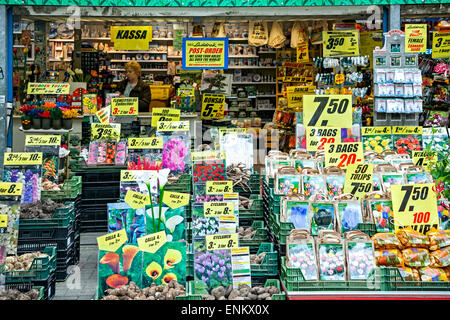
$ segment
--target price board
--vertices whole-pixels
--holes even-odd
[[[4,165],[42,165],[43,160],[43,156],[42,152],[21,152],[15,153],[17,152],[13,152],[11,153],[5,153],[4,156]]]
[[[157,131],[189,131],[189,121],[158,121],[157,124]]]
[[[208,251],[213,250],[219,250],[234,249],[238,248],[238,236],[237,232],[232,234],[207,235],[206,238],[207,249]]]
[[[355,56],[359,55],[359,31],[323,31],[323,57],[332,57]]]
[[[128,141],[128,148],[131,149],[162,149],[163,147],[163,141],[162,137],[149,137],[147,138],[129,138]]]
[[[207,181],[206,184],[206,191],[207,195],[214,195],[233,192],[233,182],[231,181]]]
[[[7,233],[7,229],[8,215],[6,214],[0,214],[0,234],[2,234]]]
[[[439,225],[439,219],[437,207],[437,199],[435,191],[433,189],[435,184],[418,184],[396,185],[391,185],[391,190],[392,200],[395,231],[401,228],[409,226],[415,230],[424,234],[433,227],[438,229]]]
[[[161,231],[159,232],[140,237],[137,240],[139,249],[142,251],[152,253],[152,254],[159,250],[163,245],[167,242],[166,233],[165,231]]]
[[[14,183],[4,182],[0,182],[0,195],[13,196],[20,196],[22,193],[23,184],[21,183]]]
[[[412,156],[414,165],[417,166],[421,166],[426,169],[427,169],[438,161],[437,152],[435,151],[430,151],[424,150],[426,151],[413,151]]]
[[[114,252],[127,242],[128,238],[127,239],[126,229],[122,229],[116,232],[107,234],[103,236],[97,238],[97,241],[99,250]]]
[[[208,202],[204,203],[204,210],[203,212],[205,217],[219,216],[224,215],[234,215],[234,205],[232,202],[226,201],[222,201],[218,202]]]
[[[70,94],[70,83],[35,83],[29,82],[28,85],[27,90],[27,94],[61,94],[66,95]]]
[[[303,95],[303,122],[305,126],[312,127],[324,127],[328,126],[337,127],[345,127],[349,128],[352,127],[352,95]]]
[[[310,127],[306,127],[306,147],[307,151],[315,152],[319,150],[324,150],[324,145],[327,143],[341,143],[341,128],[332,127],[322,128]]]
[[[298,44],[297,42],[296,53],[297,53],[296,58],[297,56],[296,61],[298,63],[309,62],[309,49],[308,42],[299,42]]]
[[[313,94],[315,89],[316,89],[316,86],[287,86],[286,89],[287,100],[288,104],[288,108],[302,108],[303,106],[303,96],[306,94]]]
[[[27,135],[25,141],[25,146],[43,146],[58,145],[58,147],[61,143],[61,136],[59,135]]]
[[[138,115],[139,103],[138,98],[136,97],[130,97],[122,98],[116,97],[111,99],[111,115],[116,116],[125,116]]]
[[[201,161],[224,160],[225,158],[225,151],[201,151],[199,152],[193,152],[191,153],[192,161],[195,162]]]
[[[155,170],[121,170],[120,182],[121,181],[125,182],[138,181],[150,181],[148,180],[153,179],[157,178],[157,171]]]
[[[432,53],[432,57],[433,59],[440,58],[450,57],[450,33],[444,33],[434,32],[433,34]]]
[[[344,193],[350,193],[354,195],[358,199],[363,199],[365,194],[371,192],[373,185],[373,171],[374,165],[365,163],[366,164],[352,164],[348,165],[346,172],[345,178],[344,189]]]
[[[222,119],[224,115],[225,94],[203,93],[202,104],[201,119]]]
[[[179,109],[167,108],[153,108],[152,111],[152,117],[151,126],[156,128],[158,121],[180,121],[180,111]]]
[[[91,124],[91,141],[98,140],[105,140],[110,138],[112,139],[119,140],[120,137],[120,133],[121,125],[116,123],[103,124],[101,123],[95,123]]]
[[[337,166],[341,168],[347,168],[351,164],[363,163],[364,159],[363,154],[363,147],[361,141],[356,143],[343,143],[325,144],[325,166]]]
[[[163,197],[163,203],[167,205],[172,209],[176,209],[180,207],[188,205],[190,200],[190,194],[184,193],[173,192],[165,191]]]

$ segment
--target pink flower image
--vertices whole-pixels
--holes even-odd
[[[162,162],[163,168],[168,168],[172,171],[179,171],[183,172],[185,168],[185,161],[184,159],[187,154],[187,148],[186,144],[183,140],[179,139],[174,139],[169,141],[164,145]]]

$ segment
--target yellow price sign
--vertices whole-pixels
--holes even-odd
[[[331,57],[354,56],[359,56],[359,31],[323,31],[323,57]]]
[[[160,121],[180,121],[180,110],[178,109],[166,108],[153,108],[152,111],[152,119],[151,123],[152,127],[156,127],[159,120]]]
[[[22,195],[22,191],[23,185],[22,183],[14,183],[4,182],[0,182],[0,195],[18,196]]]
[[[391,190],[395,231],[401,228],[407,227],[409,226],[415,230],[424,234],[433,227],[437,229],[439,228],[439,219],[437,207],[437,199],[435,191],[433,189],[435,184],[418,184],[396,185],[391,185]]]
[[[121,176],[120,181],[148,181],[153,178],[157,178],[156,174],[157,174],[155,170],[121,170]]]
[[[206,238],[207,250],[218,250],[235,249],[239,247],[238,244],[238,236],[237,232],[232,234],[207,235]]]
[[[180,207],[188,205],[190,200],[190,194],[184,193],[173,192],[165,191],[163,197],[163,203],[167,205],[172,209],[176,209]]]
[[[202,102],[201,119],[220,119],[224,117],[225,94],[204,93],[203,96]]]
[[[223,201],[219,202],[208,202],[204,203],[204,208],[203,212],[205,217],[219,216],[224,215],[234,215],[234,206],[233,202],[226,201]]]
[[[7,230],[4,229],[8,229],[7,228],[8,216],[7,214],[0,214],[0,230],[3,229],[5,230],[4,231],[3,233],[6,233]],[[2,232],[0,232],[1,235]]]
[[[432,53],[432,57],[433,59],[440,58],[450,57],[450,33],[444,33],[434,32],[433,35]]]
[[[28,152],[30,153],[25,152],[21,153],[21,152],[17,153],[13,152],[14,153],[5,153],[4,156],[4,165],[42,165],[43,157],[43,156],[42,152]]]
[[[224,160],[225,158],[225,151],[203,151],[201,152],[192,152],[191,156],[193,162],[199,161],[218,160]]]
[[[150,205],[150,199],[149,195],[143,194],[130,190],[128,190],[125,197],[125,201],[132,209],[136,209],[145,208],[146,205]]]
[[[206,191],[207,195],[213,195],[227,193],[233,192],[233,182],[231,181],[207,181],[206,184]]]
[[[420,126],[393,126],[392,129],[392,134],[397,135],[421,135],[422,133],[422,127]]]
[[[139,104],[138,99],[137,97],[128,97],[124,98],[112,98],[111,101],[111,114],[114,116],[123,116],[138,115]]]
[[[420,52],[425,53],[427,48],[427,24],[405,24],[405,53],[418,53]]]
[[[341,168],[347,168],[351,164],[356,164],[364,162],[363,151],[363,147],[361,141],[356,143],[343,143],[325,144],[325,166],[337,166]]]
[[[189,121],[158,121],[157,124],[157,131],[189,131]]]
[[[345,178],[344,189],[344,193],[350,193],[354,195],[358,199],[363,199],[365,194],[371,192],[373,184],[373,171],[374,165],[365,163],[366,164],[352,164],[348,165],[346,172]]]
[[[68,83],[31,83],[31,81],[28,85],[27,90],[27,94],[62,94],[66,95],[70,94],[70,84]]]
[[[303,96],[306,94],[313,94],[316,87],[314,86],[289,86],[286,88],[286,92],[288,104],[289,109],[290,108],[299,108],[303,107]]]
[[[131,149],[162,149],[163,147],[163,141],[162,137],[149,137],[147,138],[129,138],[128,141],[128,148]]]
[[[57,135],[27,135],[25,141],[25,146],[35,146],[60,145],[61,143],[61,136]]]
[[[391,127],[363,127],[362,130],[362,135],[365,136],[372,135],[391,134]]]
[[[152,26],[111,26],[111,40],[114,44],[114,50],[149,50],[149,44],[152,40]]]
[[[91,124],[91,141],[96,140],[103,140],[111,138],[112,139],[119,140],[120,136],[120,134],[121,124],[115,123],[104,124],[102,123],[95,123]]]
[[[301,43],[297,43],[296,51],[297,55],[297,57],[296,62],[298,63],[309,62],[309,49],[308,42],[305,42]]]
[[[114,252],[118,249],[124,244],[128,241],[128,240],[125,228],[118,231],[97,238],[97,241],[99,250]]]
[[[137,239],[138,245],[140,250],[146,252],[153,253],[151,254],[155,253],[167,242],[166,233],[165,231],[161,231],[156,233],[155,233],[144,236]]]
[[[438,160],[436,151],[413,151],[412,154],[413,162],[415,166],[421,166],[428,170],[430,166],[431,166],[436,163],[437,163]]]
[[[319,150],[324,150],[324,145],[327,143],[341,143],[341,128],[331,127],[324,128],[306,127],[306,147],[307,151],[315,152]]]
[[[312,127],[325,127],[329,126],[336,127],[345,127],[349,128],[352,127],[352,95],[303,95],[303,122],[305,126]]]

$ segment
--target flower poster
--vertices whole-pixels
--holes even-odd
[[[143,255],[143,287],[149,287],[153,282],[157,285],[165,285],[169,284],[171,280],[175,280],[182,285],[186,285],[186,266],[187,262],[186,253],[186,242],[178,241],[174,242],[167,242],[163,245],[154,253],[144,252]]]
[[[142,236],[146,236],[145,217],[145,209],[133,209],[126,203],[107,203],[108,221],[108,232],[115,232],[125,228],[129,244],[130,243],[137,244],[137,239]]]
[[[190,137],[189,132],[165,132],[157,131],[157,137],[163,137],[162,167],[170,169],[170,173],[174,175],[185,174],[189,174],[191,171],[191,155],[190,151],[191,147],[191,141]]]
[[[159,219],[159,205],[154,205],[152,210],[151,206],[147,205],[145,211],[146,209],[146,233],[151,234],[162,231],[166,232],[167,241],[178,241],[186,239],[186,226],[185,207],[180,207],[176,209],[172,209],[164,204],[161,210],[161,219]]]
[[[96,115],[94,114],[98,111],[97,108],[97,95],[95,94],[86,94],[82,96],[82,105],[83,115]]]
[[[60,147],[59,145],[43,145],[41,146],[26,146],[25,149],[26,152],[43,152],[42,182],[43,184],[50,182],[58,184],[59,157],[59,153]]]
[[[23,189],[22,194],[21,203],[25,204],[37,202],[41,197],[41,187],[42,165],[5,165],[4,167],[3,182],[15,182],[23,184]]]

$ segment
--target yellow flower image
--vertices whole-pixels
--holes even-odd
[[[177,280],[177,278],[175,274],[173,273],[169,273],[165,275],[164,276],[161,282],[161,283],[165,285],[169,284],[171,280]]]
[[[168,269],[173,268],[173,266],[181,261],[182,257],[181,253],[177,250],[172,249],[168,249],[164,258],[164,269]]]
[[[385,139],[381,142],[382,146],[386,147],[387,145],[388,147],[388,145],[390,141],[389,139]]]
[[[379,136],[377,136],[376,135],[375,140],[378,140],[376,141],[383,139]]]
[[[374,140],[370,142],[370,144],[372,147],[376,147],[378,144],[378,142]]]
[[[374,149],[375,152],[378,153],[382,153],[383,152],[383,148],[380,146],[376,146]]]
[[[155,280],[160,276],[162,272],[162,268],[161,267],[158,263],[154,262],[150,263],[146,269],[146,274],[154,280]]]

